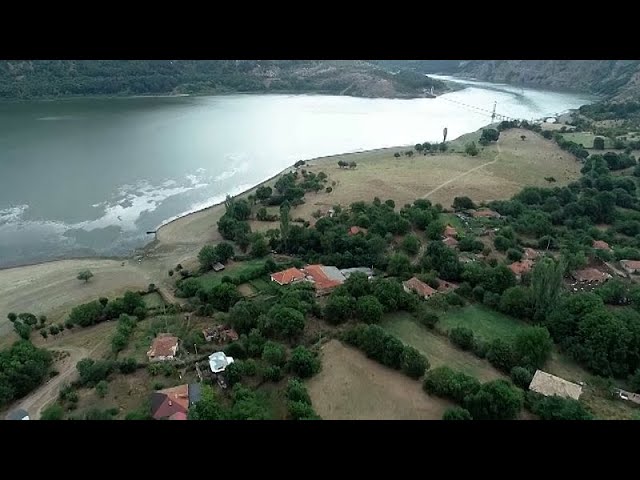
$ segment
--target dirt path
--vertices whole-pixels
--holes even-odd
[[[500,159],[501,151],[500,145],[497,142],[496,144],[498,152],[495,158],[491,161],[480,165],[464,172],[441,184],[427,193],[421,198],[427,198],[434,193],[446,186],[466,176],[471,173],[489,165],[496,163]]]
[[[80,347],[68,346],[56,348],[55,350],[68,352],[69,356],[62,359],[63,360],[53,366],[58,368],[59,374],[51,379],[39,388],[13,405],[10,410],[22,408],[27,411],[32,420],[38,420],[43,409],[57,398],[62,385],[66,383],[71,382],[76,372],[76,366],[77,362],[92,355],[103,342],[101,342],[91,350]]]

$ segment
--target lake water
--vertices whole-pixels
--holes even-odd
[[[209,97],[155,97],[100,99],[74,99],[0,104],[0,267],[69,256],[127,254],[152,239],[146,232],[179,215],[222,201],[226,194],[236,194],[272,176],[298,160],[334,154],[441,140],[443,128],[448,127],[448,139],[476,130],[491,121],[485,112],[472,110],[470,105],[491,111],[496,100],[498,113],[518,118],[532,119],[557,114],[592,101],[587,95],[559,93],[467,81],[467,88],[433,99],[395,100],[313,95],[240,95]]]

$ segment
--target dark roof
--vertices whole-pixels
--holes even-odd
[[[7,420],[21,420],[25,417],[29,416],[27,411],[23,409],[17,409],[8,413],[6,417],[4,418]]]
[[[193,384],[189,384],[188,389],[189,405],[191,406],[199,401],[201,397],[201,384],[197,383]]]

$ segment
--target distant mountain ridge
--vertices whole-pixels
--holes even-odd
[[[378,65],[364,61],[340,60],[336,61],[298,60],[105,60],[35,60],[31,61],[0,61],[0,98],[9,99],[94,95],[122,95],[224,93],[242,92],[263,93],[291,92],[298,93],[318,93],[367,97],[406,98],[430,96],[432,87],[435,95],[449,90],[446,84],[413,71],[390,72]]]
[[[408,68],[420,73],[446,73],[492,82],[565,90],[581,91],[602,95],[611,100],[627,100],[640,98],[640,60],[405,60],[397,61],[383,60],[376,63],[386,68]]]

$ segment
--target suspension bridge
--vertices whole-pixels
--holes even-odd
[[[496,111],[497,107],[497,102],[494,102],[493,109],[491,110],[473,105],[471,105],[455,100],[440,96],[439,99],[445,101],[452,103],[469,110],[487,116],[491,118],[491,123],[503,121],[527,121],[533,123],[544,120],[549,117],[537,118],[538,119],[530,118],[532,119],[517,118],[501,114]],[[551,116],[557,116],[556,114]]]

